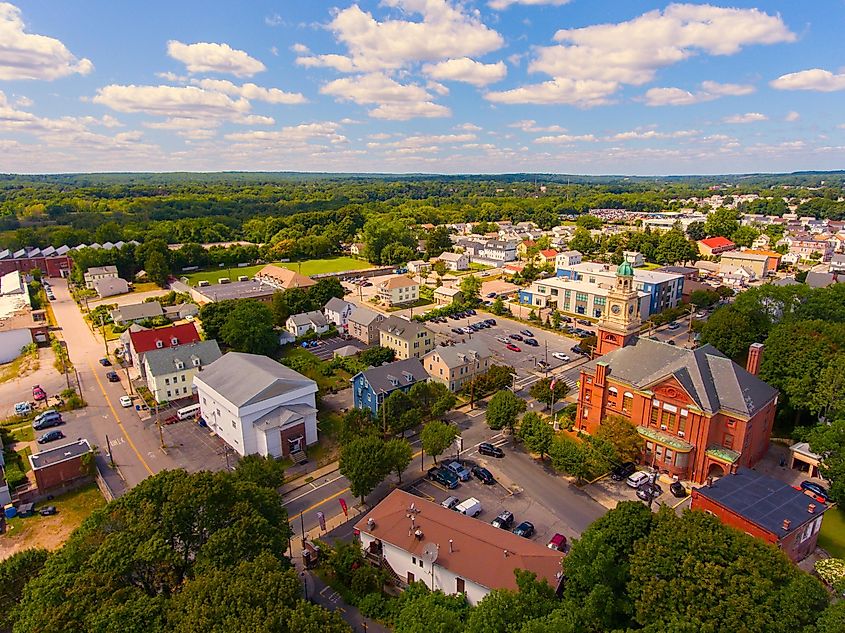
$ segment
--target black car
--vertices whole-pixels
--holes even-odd
[[[522,521],[515,529],[514,527],[513,533],[521,537],[526,538],[530,538],[534,535],[535,531],[534,525],[530,522],[526,521]]]
[[[585,319],[576,319],[576,323],[589,326],[593,325],[594,324],[590,321]]]
[[[531,346],[536,347],[540,346],[537,340],[532,338],[526,338],[524,341],[525,344]]]
[[[457,328],[451,328],[452,333],[461,334],[464,332],[461,329]]]
[[[561,316],[560,318],[561,322],[566,323],[572,323],[573,319],[569,317],[565,316]]]
[[[38,511],[41,516],[49,516],[57,514],[57,510],[55,506],[49,505],[42,508]]]
[[[106,375],[108,381],[111,382],[118,382],[121,380],[120,379],[117,373],[113,371],[109,371]]]
[[[678,498],[682,498],[687,497],[688,493],[686,489],[681,482],[677,481],[671,484],[669,489],[673,496]]]
[[[48,432],[43,435],[37,439],[37,443],[41,444],[45,444],[54,441],[65,438],[65,436],[63,432],[57,429]]]
[[[486,442],[479,444],[478,449],[479,454],[493,457],[500,458],[504,457],[504,452],[498,447]]]
[[[473,316],[476,315],[476,311],[473,309],[469,309],[465,312],[468,312],[466,313]]]
[[[514,514],[508,511],[502,511],[491,523],[494,527],[502,529],[511,529],[514,522]]]
[[[510,334],[507,336],[512,339],[518,341],[523,341],[523,337],[521,335],[517,334]]]
[[[495,298],[497,295],[497,293],[495,292],[491,292],[486,295],[487,298]]]
[[[830,500],[829,492],[826,488],[819,484],[811,481],[805,480],[800,485],[801,489],[812,492],[813,494],[823,498],[826,502]]]
[[[427,472],[427,475],[430,480],[435,481],[448,488],[449,489],[454,489],[459,485],[459,481],[457,475],[445,468],[440,466],[430,468]]]
[[[611,470],[611,479],[615,481],[623,481],[634,472],[636,471],[636,466],[634,462],[626,462],[616,466]]]
[[[496,320],[492,318],[489,318],[484,321],[490,326],[494,326],[497,324]]]
[[[524,330],[520,330],[520,333],[525,336],[528,337],[533,337],[533,332],[527,329],[522,329]]]
[[[99,361],[99,363],[103,366],[111,366],[112,363],[111,362],[108,358],[101,358]]]
[[[655,499],[664,493],[662,489],[658,484],[645,483],[638,488],[636,492],[637,497],[647,502],[651,496],[651,499]]]
[[[581,355],[589,355],[589,352],[578,345],[576,345],[571,347],[571,351],[574,353]]]
[[[496,483],[496,481],[491,472],[485,468],[480,466],[476,466],[472,468],[472,474],[484,484],[487,485],[492,485]]]

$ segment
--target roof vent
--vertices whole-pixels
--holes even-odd
[[[367,521],[367,525],[369,530],[372,531],[375,527],[375,522],[374,520],[371,516]]]
[[[784,519],[782,525],[782,529],[786,531],[789,530],[789,529],[791,525],[791,521],[788,519]]]
[[[807,509],[808,513],[812,514],[815,512],[816,506],[815,504],[811,503],[810,502]]]
[[[506,557],[507,559],[509,555],[509,551],[506,549],[503,551],[505,559]]]

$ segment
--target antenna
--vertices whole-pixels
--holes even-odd
[[[439,549],[438,545],[432,542],[430,542],[425,544],[422,554],[423,558],[432,565],[437,559],[439,554]]]

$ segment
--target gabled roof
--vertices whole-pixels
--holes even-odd
[[[112,274],[117,275],[118,272],[116,266],[112,265],[106,265],[108,266],[96,267],[92,267],[87,270],[85,274],[87,275],[91,275]]]
[[[375,393],[387,393],[404,386],[412,385],[417,382],[426,380],[430,377],[424,369],[421,361],[415,357],[410,359],[397,361],[368,369],[356,375],[356,377],[362,375]]]
[[[411,321],[395,316],[390,316],[381,323],[379,328],[382,332],[386,332],[403,340],[411,340],[417,337],[418,334],[428,331],[423,325],[415,321]]]
[[[415,281],[404,275],[395,275],[387,279],[379,284],[379,287],[390,290],[393,289],[420,285]]]
[[[432,351],[425,355],[426,359],[432,356],[439,356],[442,361],[447,367],[452,368],[462,367],[470,362],[480,361],[491,357],[491,353],[485,345],[476,341],[469,343],[461,343],[444,347],[437,347]]]
[[[709,344],[690,350],[639,337],[630,345],[613,351],[585,365],[583,370],[593,373],[597,362],[607,363],[609,377],[641,389],[648,389],[671,377],[677,380],[701,409],[711,414],[721,411],[725,413],[751,417],[777,396],[777,390],[739,366]]]
[[[237,352],[229,352],[210,365],[203,371],[195,376],[195,383],[202,383],[215,391],[235,406],[242,407],[305,388],[314,394],[317,390],[316,382],[281,364],[268,357]]]
[[[730,240],[724,237],[711,237],[699,241],[699,244],[702,244],[710,248],[714,248],[730,246],[734,246],[734,243]]]
[[[193,322],[160,328],[135,331],[130,331],[130,337],[135,354],[143,354],[148,351],[158,348],[157,341],[161,341],[163,347],[171,347],[174,337],[177,341],[177,345],[197,342],[201,339]]]
[[[525,569],[548,581],[555,589],[559,583],[557,574],[561,571],[562,553],[531,540],[517,536],[509,531],[494,527],[487,522],[465,516],[397,488],[358,522],[355,529],[421,558],[426,543],[434,543],[439,546],[436,565],[488,589],[504,588],[517,590],[514,569]],[[421,531],[421,539],[414,536],[417,529]],[[410,517],[409,513],[414,516],[413,530]]]
[[[322,327],[327,325],[326,319],[323,313],[319,311],[312,311],[293,315],[288,318],[298,327],[312,325],[316,327]]]
[[[256,273],[255,277],[264,280],[277,286],[282,289],[301,288],[309,288],[317,283],[309,277],[300,274],[294,271],[276,265],[268,264]]]
[[[121,306],[111,311],[112,318],[115,322],[126,321],[156,317],[164,314],[161,304],[157,301],[146,302]]]
[[[180,370],[177,365],[177,361],[181,362],[184,370],[196,367],[195,358],[201,368],[205,368],[221,357],[219,346],[215,340],[209,340],[166,348],[149,350],[144,355],[144,360],[148,368],[148,372],[153,376],[175,373]]]
[[[355,306],[348,318],[348,321],[359,324],[363,326],[369,326],[372,322],[380,317],[384,315],[364,307]]]
[[[338,313],[342,313],[354,305],[342,299],[336,297],[332,297],[324,306],[324,310]]]
[[[557,251],[553,249],[547,249],[540,251],[539,254],[548,259],[553,258],[557,256]]]
[[[441,255],[437,258],[444,261],[458,262],[463,256],[463,254],[460,254],[446,251],[446,252],[441,253]]]

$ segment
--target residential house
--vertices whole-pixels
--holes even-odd
[[[697,243],[699,251],[702,256],[714,256],[737,248],[733,242],[724,237],[712,237],[707,239],[699,240]]]
[[[633,267],[640,267],[646,263],[642,254],[636,251],[623,251],[624,260],[628,262]]]
[[[381,405],[390,394],[398,390],[407,393],[414,384],[426,381],[429,376],[424,370],[422,362],[417,357],[408,359],[396,361],[371,368],[357,374],[351,379],[353,391],[353,407],[359,409],[368,409],[374,417],[378,415]]]
[[[761,233],[752,243],[752,249],[768,249],[772,244],[772,240],[770,236],[765,233]]]
[[[377,288],[379,298],[385,305],[390,306],[398,305],[415,302],[419,299],[419,283],[404,275],[394,275],[379,283]]]
[[[181,303],[170,306],[164,306],[164,315],[172,321],[183,319],[187,319],[198,316],[199,308],[195,303]]]
[[[134,325],[127,330],[128,336],[121,339],[125,342],[124,353],[124,360],[128,360],[130,364],[138,368],[143,378],[143,356],[146,352],[156,349],[162,349],[190,343],[200,342],[200,336],[193,322],[183,324],[173,325],[161,328],[149,329]]]
[[[356,257],[363,257],[365,250],[365,243],[353,243],[350,248],[350,254]]]
[[[840,277],[835,274],[828,272],[822,272],[808,271],[804,282],[811,288],[824,288],[838,282]],[[841,280],[845,282],[845,275]]]
[[[356,306],[350,314],[348,318],[348,334],[368,345],[378,343],[380,334],[379,327],[386,317],[382,314],[366,308]]]
[[[120,306],[110,312],[110,316],[115,324],[122,326],[158,317],[164,316],[164,311],[161,305],[158,301],[154,301]]]
[[[346,332],[347,328],[348,318],[355,307],[353,304],[337,297],[332,297],[323,308],[323,312],[327,321],[332,324],[341,332]]]
[[[534,260],[537,265],[542,266],[550,265],[554,266],[556,262],[557,251],[553,249],[546,249],[538,252]]]
[[[517,254],[519,258],[523,259],[527,257],[529,251],[537,246],[536,241],[528,239],[530,240],[524,240],[519,243],[516,248]]]
[[[208,340],[165,348],[149,350],[143,354],[143,374],[148,388],[157,402],[164,402],[193,396],[193,377],[201,371],[222,356],[216,340]]]
[[[454,302],[460,303],[463,299],[463,295],[460,289],[461,288],[441,286],[434,290],[433,295],[436,305],[441,306],[450,304]]]
[[[728,525],[779,548],[794,562],[799,562],[815,551],[824,513],[830,509],[829,505],[783,482],[748,468],[740,467],[734,472],[693,490],[691,494],[691,509],[703,511],[715,516]]]
[[[828,271],[835,274],[845,274],[845,254],[836,254],[831,257],[829,264]]]
[[[576,250],[568,250],[566,251],[558,252],[555,261],[555,269],[565,269],[571,266],[582,263],[582,254]]]
[[[129,292],[129,285],[127,281],[121,278],[101,278],[92,282],[93,289],[94,289],[99,297],[102,298],[125,294]]]
[[[687,349],[648,339],[634,337],[630,344],[614,350],[582,366],[579,384],[578,410],[575,425],[577,430],[594,434],[608,415],[619,415],[631,421],[644,441],[641,463],[657,468],[661,473],[702,484],[710,477],[725,475],[738,466],[754,467],[767,452],[777,405],[778,391],[757,377],[763,350],[760,343],[751,344],[746,370],[739,366],[710,345]]]
[[[466,270],[469,266],[469,258],[466,253],[460,253],[444,252],[435,260],[444,262],[449,270],[454,271]]]
[[[315,394],[319,391],[316,382],[265,356],[234,352],[229,352],[195,375],[194,379],[202,418],[214,432],[241,456],[253,454],[277,458],[299,453],[318,440]]]
[[[294,271],[268,263],[255,275],[254,279],[274,287],[281,290],[287,290],[293,288],[307,289],[317,283],[310,278]]]
[[[768,273],[773,273],[777,271],[781,261],[782,255],[778,252],[766,249],[742,249],[741,252],[756,255],[765,255],[769,258],[766,267]],[[729,255],[733,255],[732,251]]]
[[[431,270],[431,264],[422,260],[413,260],[409,261],[407,265],[409,272],[420,275],[427,273]]]
[[[450,391],[455,392],[459,391],[475,377],[486,373],[493,355],[483,343],[475,341],[447,346],[438,346],[423,357],[423,366],[431,379],[444,384]]]
[[[800,260],[813,259],[818,259],[823,262],[829,262],[833,254],[833,245],[829,239],[807,233],[797,233],[786,237],[783,240],[788,244],[790,254],[796,255]]]
[[[719,272],[723,277],[732,275],[742,269],[750,274],[750,280],[763,279],[770,271],[769,267],[770,257],[765,254],[760,254],[750,253],[746,251],[732,251],[722,254],[719,264]]]
[[[312,332],[317,334],[321,334],[329,330],[329,326],[325,315],[320,311],[311,311],[289,316],[285,325],[285,329],[293,336],[298,338]]]
[[[84,282],[87,289],[94,289],[94,282],[103,279],[117,279],[119,276],[116,266],[110,265],[90,268],[84,273]]]
[[[379,341],[380,346],[394,350],[396,358],[400,360],[411,358],[421,358],[434,348],[434,333],[419,322],[407,320],[396,316],[390,316],[381,323],[379,327],[380,334]]]
[[[93,480],[94,472],[91,458],[93,451],[87,439],[81,438],[75,441],[46,449],[28,456],[39,494],[45,494],[74,486],[85,480]]]
[[[563,554],[531,539],[527,539],[493,526],[488,522],[463,515],[397,488],[355,524],[355,530],[359,537],[367,562],[382,568],[387,567],[403,583],[422,582],[432,590],[436,589],[450,595],[463,594],[471,605],[476,605],[493,589],[518,590],[514,570],[521,569],[534,573],[538,579],[545,580],[556,590],[561,583]]]

